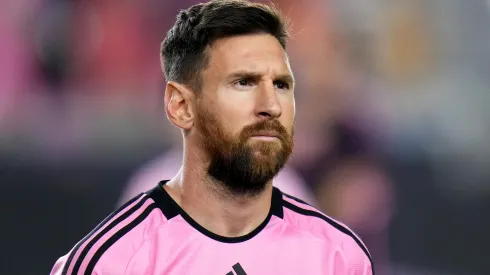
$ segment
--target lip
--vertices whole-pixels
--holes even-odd
[[[251,136],[252,140],[257,140],[264,141],[268,142],[279,141],[279,138],[278,137],[268,136]]]
[[[277,132],[273,131],[263,131],[256,133],[251,137],[266,138],[279,138],[279,136]]]
[[[274,131],[264,131],[256,133],[251,137],[255,139],[266,140],[271,141],[280,139],[278,133]]]

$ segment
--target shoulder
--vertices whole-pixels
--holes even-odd
[[[92,274],[98,270],[104,270],[104,273],[117,274],[123,274],[127,264],[138,248],[150,237],[157,227],[166,222],[166,218],[158,208],[154,200],[147,194],[142,193],[130,200],[112,213],[87,235],[74,246],[68,254],[60,258],[51,271],[51,275],[67,275]]]
[[[282,191],[289,194],[294,194],[298,198],[304,201],[313,206],[317,204],[315,197],[311,191],[308,187],[304,179],[290,166],[286,165],[278,174],[273,181],[274,185]]]
[[[300,229],[308,232],[318,238],[323,239],[340,247],[345,259],[349,266],[361,269],[369,269],[370,273],[355,273],[358,274],[372,274],[372,259],[369,251],[359,236],[352,231],[348,226],[332,218],[305,202],[289,194],[283,193],[283,209],[284,221]]]

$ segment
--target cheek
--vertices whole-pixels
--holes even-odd
[[[215,113],[216,122],[223,133],[228,138],[234,138],[238,137],[240,133],[243,128],[244,122],[243,123],[244,118],[243,114],[239,113],[242,111],[239,108],[237,109],[230,108],[229,104],[228,106],[224,107],[224,106],[220,107],[216,106],[216,109],[212,111]]]
[[[282,114],[280,119],[281,119],[284,126],[288,129],[292,129],[294,123],[295,115],[295,102],[293,97],[293,99],[287,98],[289,99],[285,99],[282,103]]]
[[[216,103],[214,107],[220,122],[224,129],[227,134],[237,138],[244,126],[250,123],[251,119],[251,113],[253,116],[253,105],[250,100],[247,100],[244,98],[237,97],[230,95],[230,97],[220,100]]]

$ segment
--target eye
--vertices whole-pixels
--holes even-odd
[[[241,79],[237,81],[237,84],[241,86],[246,86],[250,85],[250,81],[247,79]]]
[[[277,89],[285,90],[288,90],[289,88],[289,84],[283,81],[276,81],[275,80],[274,85]]]
[[[250,87],[254,85],[256,83],[252,80],[254,79],[247,78],[243,78],[234,82],[234,85],[238,87]]]

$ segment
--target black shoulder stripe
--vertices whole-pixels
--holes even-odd
[[[309,206],[313,207],[313,206],[306,202],[298,198],[283,192],[282,192],[284,196],[285,196],[298,202]]]
[[[125,209],[128,206],[134,202],[139,198],[140,198],[143,193],[140,193],[140,194],[136,196],[127,202],[118,209],[117,210],[113,212],[100,223],[99,223],[95,229],[94,229],[80,241],[75,246],[70,254],[68,259],[62,271],[62,275],[67,275],[67,272],[75,255],[82,244],[83,244],[96,232],[102,227],[106,224],[115,216]]]
[[[129,232],[145,219],[149,215],[152,210],[156,209],[156,205],[153,203],[148,205],[144,212],[137,217],[137,218],[117,232],[102,245],[96,252],[90,261],[84,274],[87,275],[92,275],[93,270],[95,266],[100,258],[104,253],[106,251],[118,240],[122,237]]]
[[[95,243],[99,240],[113,228],[126,219],[135,212],[142,207],[145,202],[149,197],[145,195],[141,200],[127,211],[112,222],[92,239],[85,247],[78,258],[73,269],[72,275],[77,275],[79,271],[80,267],[86,256]]]
[[[349,230],[332,219],[327,216],[322,214],[322,213],[302,208],[295,205],[287,201],[283,200],[283,206],[293,211],[303,215],[316,217],[321,219],[325,221],[334,227],[338,230],[354,239],[355,241],[367,256],[371,262],[371,266],[373,275],[374,275],[374,265],[373,261],[369,252],[365,246],[357,236],[356,236]]]

